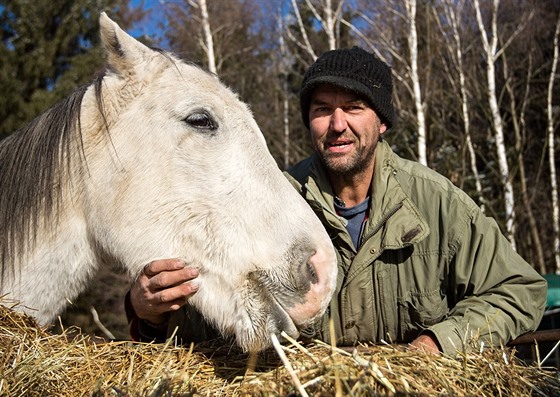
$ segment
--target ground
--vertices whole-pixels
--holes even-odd
[[[124,309],[124,297],[129,288],[130,282],[127,275],[123,274],[117,269],[110,269],[104,268],[99,271],[88,290],[83,293],[68,306],[65,312],[61,317],[62,324],[66,328],[73,326],[77,326],[85,333],[92,335],[103,337],[107,337],[99,326],[95,323],[91,308],[93,307],[98,313],[100,322],[119,340],[130,339],[126,317]],[[55,332],[60,332],[61,328],[59,324],[55,326]]]

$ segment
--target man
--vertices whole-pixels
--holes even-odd
[[[543,314],[546,298],[546,282],[511,247],[500,231],[495,221],[485,216],[471,199],[444,177],[417,163],[401,159],[382,138],[395,121],[392,99],[392,80],[390,67],[360,47],[325,52],[309,69],[304,77],[300,97],[303,122],[309,130],[315,153],[289,170],[287,176],[317,214],[332,238],[337,252],[339,273],[337,289],[326,314],[312,329],[304,330],[303,334],[329,341],[329,320],[332,319],[338,344],[354,344],[358,342],[401,342],[436,354],[468,349],[468,342],[475,336],[488,343],[501,344],[537,327]],[[196,271],[175,259],[151,262],[131,288],[129,310],[133,323],[131,329],[145,339],[165,338],[172,327],[166,323],[170,311],[184,310],[178,333],[185,340],[199,341],[216,335],[185,302],[185,298],[197,291],[188,281],[198,276]]]

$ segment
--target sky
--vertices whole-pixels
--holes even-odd
[[[166,22],[164,14],[165,9],[170,3],[182,2],[185,0],[144,0],[144,7],[152,12],[147,17],[143,22],[139,23],[132,29],[128,32],[134,37],[147,36],[153,39],[155,44],[166,48],[166,42],[163,36],[161,25]],[[288,1],[276,0],[257,0],[257,3],[268,6],[273,2],[283,1],[285,13],[289,10],[290,6]],[[130,3],[132,6],[136,7],[142,4],[142,0],[131,0]],[[229,1],[227,0],[212,0],[215,1]]]
[[[133,37],[147,36],[152,38],[155,42],[160,43],[162,38],[161,25],[165,20],[163,15],[165,4],[171,2],[164,0],[144,0],[144,7],[150,11],[150,13],[145,20],[136,24],[129,32]],[[133,0],[129,3],[134,7],[139,6],[143,2],[140,0]]]

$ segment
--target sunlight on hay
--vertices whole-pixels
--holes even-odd
[[[331,396],[447,395],[460,396],[547,396],[560,395],[560,382],[555,371],[525,365],[515,358],[512,351],[503,349],[487,350],[481,353],[460,355],[456,358],[430,356],[419,352],[406,351],[402,346],[360,346],[357,350],[347,351],[319,343],[307,346],[292,342],[253,357],[241,353],[230,346],[203,346],[192,349],[163,345],[117,342],[96,343],[86,336],[70,337],[69,331],[62,335],[53,335],[39,328],[33,319],[0,305],[0,396],[150,396],[284,396],[288,395]]]

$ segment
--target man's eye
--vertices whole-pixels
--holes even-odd
[[[346,108],[347,111],[359,111],[364,109],[364,106],[362,105],[351,105]]]
[[[191,114],[187,116],[184,120],[188,125],[197,129],[215,130],[219,127],[216,122],[207,112],[202,111],[200,112],[196,112]]]

